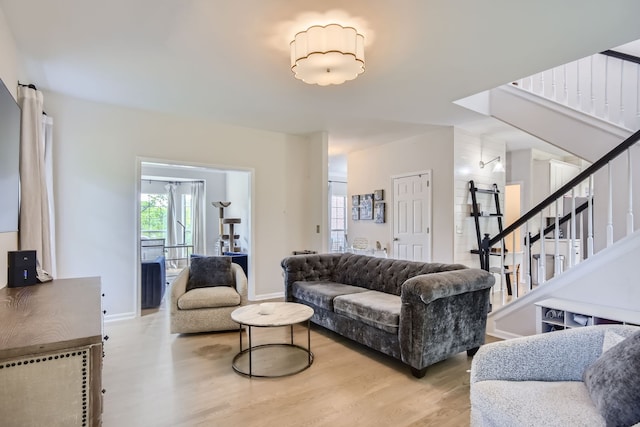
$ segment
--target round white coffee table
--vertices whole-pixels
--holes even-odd
[[[250,377],[278,377],[296,374],[310,367],[313,361],[313,354],[310,349],[310,319],[314,313],[312,308],[302,304],[286,302],[272,302],[245,306],[234,310],[231,314],[231,318],[240,325],[240,351],[233,359],[232,367],[237,373]],[[252,341],[252,327],[281,327],[290,326],[290,342],[284,343],[271,343],[253,346]],[[294,344],[293,326],[306,321],[307,331],[307,348]],[[248,347],[243,350],[242,333],[242,325],[247,326],[248,342]],[[262,362],[259,366],[254,366],[254,359]],[[263,362],[268,360],[268,364]]]

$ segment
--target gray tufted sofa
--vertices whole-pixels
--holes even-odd
[[[411,367],[414,377],[423,377],[428,366],[463,351],[472,356],[484,342],[490,290],[495,280],[490,273],[458,264],[422,263],[345,253],[340,254],[299,255],[286,258],[281,262],[284,272],[286,300],[305,304],[315,309],[311,321],[337,333],[404,362]]]

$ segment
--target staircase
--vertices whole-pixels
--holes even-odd
[[[496,247],[500,250],[517,229],[525,237],[523,270],[525,274],[524,292],[516,293],[509,304],[490,313],[487,328],[489,334],[506,338],[535,334],[535,302],[550,297],[557,297],[633,310],[640,308],[640,284],[636,284],[635,260],[640,259],[640,220],[634,213],[640,209],[640,174],[634,165],[640,165],[640,132],[631,132],[640,127],[640,64],[621,61],[617,69],[609,56],[597,55],[598,59],[586,59],[532,76],[490,91],[490,115],[495,117],[593,163],[589,168],[544,200],[499,234],[487,240],[488,251]],[[586,261],[578,262],[570,261],[564,273],[555,268],[554,277],[545,283],[546,254],[557,264],[559,257],[557,236],[562,222],[566,222],[570,242],[575,243],[580,209],[586,212],[583,226],[588,229]],[[565,199],[576,200],[578,187],[588,188],[587,201],[583,206],[572,204],[567,215],[556,217],[555,224],[548,225],[542,211],[551,207],[558,213]],[[537,277],[541,279],[536,287],[531,281],[531,244],[538,239],[547,243],[539,245]],[[604,70],[588,73],[584,70],[585,66],[595,70],[602,61],[606,64]],[[601,86],[586,79],[587,75],[594,78],[606,77]],[[544,253],[548,245],[552,248],[549,254]],[[617,96],[612,90],[618,86]]]
[[[524,131],[591,163],[600,158],[626,138],[631,135],[632,131],[610,122],[583,112],[575,110],[512,85],[505,85],[491,90],[489,94],[491,108],[490,115],[514,127]]]

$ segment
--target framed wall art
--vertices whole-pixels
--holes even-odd
[[[360,220],[373,220],[373,193],[368,194],[360,195]]]
[[[377,223],[385,223],[385,202],[375,202],[374,209],[374,222]]]
[[[351,209],[351,215],[352,220],[358,220],[360,219],[359,214],[359,207],[355,206],[354,205]]]
[[[374,193],[374,201],[383,201],[384,199],[384,190],[382,189],[378,190],[375,190]]]

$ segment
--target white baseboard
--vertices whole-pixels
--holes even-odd
[[[514,334],[506,331],[498,330],[493,330],[495,331],[487,332],[487,335],[504,340],[512,339],[521,337],[521,335]]]
[[[132,312],[128,313],[122,313],[110,315],[105,315],[104,320],[105,323],[107,323],[124,320],[132,319],[136,317],[136,313],[135,312]]]
[[[250,301],[259,301],[273,299],[284,298],[284,292],[277,292],[275,293],[267,294],[263,294],[250,296]]]

